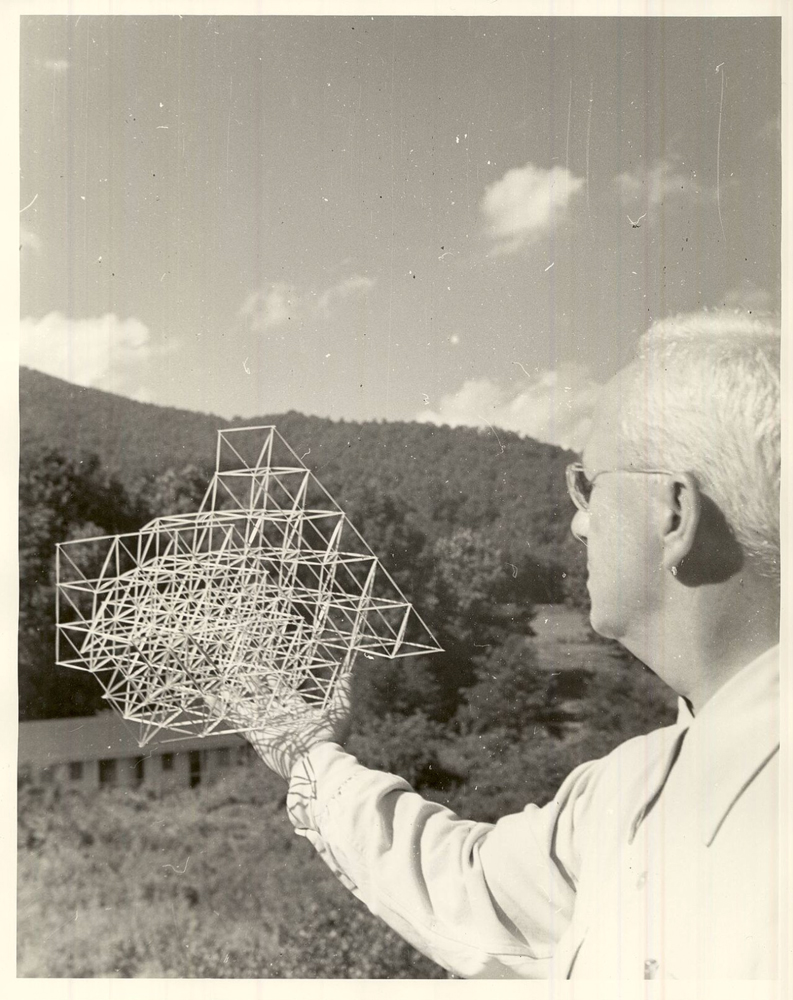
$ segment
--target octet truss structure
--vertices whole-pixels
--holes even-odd
[[[218,714],[218,699],[244,699],[251,717],[264,724],[272,714],[327,707],[341,678],[348,674],[356,654],[390,659],[440,650],[429,630],[349,520],[273,426],[219,430],[214,475],[197,512],[154,518],[140,532],[64,542],[57,546],[57,664],[93,673],[104,690],[104,697],[126,720],[138,724],[141,747],[163,731],[196,736],[245,731],[238,721]]]

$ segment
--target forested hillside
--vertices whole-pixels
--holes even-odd
[[[32,448],[54,449],[68,459],[96,456],[102,469],[121,483],[129,494],[136,494],[158,474],[192,467],[208,476],[214,462],[216,432],[219,427],[273,424],[303,461],[340,501],[366,490],[394,497],[410,508],[424,529],[439,535],[457,527],[480,528],[493,525],[508,542],[541,546],[567,544],[571,511],[564,485],[564,466],[572,457],[569,452],[506,432],[405,423],[332,421],[291,412],[279,415],[268,414],[230,422],[218,417],[140,403],[93,389],[81,388],[28,369],[20,370],[20,416],[23,453]],[[577,554],[579,546],[570,544],[569,555]]]
[[[191,464],[202,466],[213,461],[216,429],[229,423],[219,417],[141,403],[113,394],[75,385],[27,368],[21,368],[19,389],[20,435],[23,450],[36,446],[47,446],[68,457],[96,455],[105,470],[116,475],[128,488],[140,477]]]

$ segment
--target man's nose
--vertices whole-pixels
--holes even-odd
[[[588,512],[577,510],[571,522],[571,531],[575,538],[585,544],[587,543],[589,516]]]

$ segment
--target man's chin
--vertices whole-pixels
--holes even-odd
[[[613,619],[599,611],[596,605],[592,603],[589,618],[592,629],[603,638],[619,640],[622,632],[618,625]]]

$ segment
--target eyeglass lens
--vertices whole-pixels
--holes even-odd
[[[585,471],[581,468],[577,468],[574,473],[574,486],[576,494],[579,498],[586,509],[590,500],[592,489],[592,483],[587,477]]]

